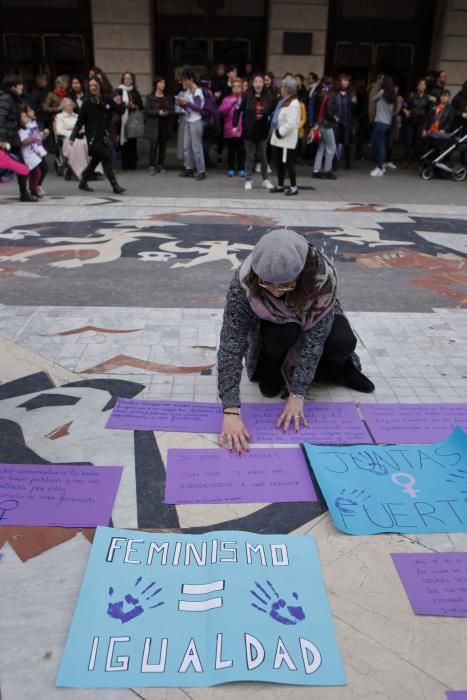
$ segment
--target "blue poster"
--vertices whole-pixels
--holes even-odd
[[[323,581],[315,542],[311,536],[263,536],[248,532],[222,531],[198,535],[152,533],[98,527],[96,533],[57,679],[57,686],[90,688],[111,687],[203,687],[235,681],[261,681],[306,685],[345,685],[346,681]]]
[[[412,533],[467,532],[467,436],[458,426],[446,440],[434,444],[378,446],[359,445],[344,447],[325,447],[307,444],[305,448],[311,466],[326,501],[335,526],[346,534],[365,535],[387,532]]]

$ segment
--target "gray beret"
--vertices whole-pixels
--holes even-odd
[[[253,270],[264,282],[280,284],[291,281],[298,276],[305,266],[309,245],[304,236],[294,231],[286,229],[278,229],[263,235],[253,250],[251,264]]]

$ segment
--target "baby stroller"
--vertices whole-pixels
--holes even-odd
[[[450,134],[440,134],[436,133],[427,137],[428,149],[421,157],[420,177],[424,180],[431,180],[437,175],[446,177],[450,177],[454,180],[459,182],[465,180],[467,175],[467,168],[461,163],[449,164],[449,156],[455,152],[467,152],[467,131],[463,131],[463,127],[460,127]]]

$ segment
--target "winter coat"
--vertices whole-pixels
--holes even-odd
[[[455,118],[454,127],[457,128],[460,126],[467,128],[467,118],[462,116],[467,112],[467,80],[463,83],[463,88],[457,93],[452,102],[453,110],[454,108]]]
[[[116,104],[112,99],[107,96],[103,96],[99,99],[91,96],[84,101],[75,126],[70,139],[74,140],[84,125],[85,132],[89,147],[98,142],[102,143],[106,137],[108,137],[112,119],[112,115],[116,112],[121,114],[124,108],[123,105]]]
[[[237,96],[231,95],[224,97],[219,107],[219,112],[223,118],[223,134],[226,139],[238,137],[242,136],[243,127],[241,118],[238,122],[236,133],[232,133],[234,113],[239,106],[242,100],[242,96],[241,94]]]
[[[449,103],[443,110],[439,118],[439,130],[448,133],[452,130],[455,115],[453,106]],[[428,116],[426,125],[426,129],[428,132],[436,121],[436,107],[430,111]]]
[[[329,99],[331,103],[329,109],[337,120],[337,124],[343,128],[343,134],[340,129],[340,142],[347,146],[349,145],[352,139],[354,128],[354,122],[357,104],[352,101],[353,94],[347,90],[346,94],[343,97],[346,103],[347,116],[347,120],[344,122],[340,120],[340,109],[341,93],[338,91],[333,93]]]
[[[59,96],[54,91],[50,91],[44,101],[43,106],[44,113],[48,115],[49,117],[54,115],[60,111],[60,105],[62,101],[63,97]]]
[[[172,96],[164,96],[164,98],[157,97],[154,92],[147,95],[145,102],[144,110],[145,124],[145,130],[144,137],[153,141],[157,141],[159,136],[159,128],[162,122],[167,126],[171,117],[174,112],[174,102]],[[165,108],[169,114],[160,116],[160,111],[162,108],[162,100],[165,100]]]
[[[282,161],[286,162],[288,149],[292,150],[296,148],[298,137],[298,132],[301,115],[300,101],[295,97],[288,100],[280,107],[278,117],[278,127],[271,133],[270,144],[283,149]]]
[[[249,89],[242,99],[239,109],[235,110],[233,118],[233,126],[237,128],[242,112],[243,114],[243,134],[245,139],[252,140],[258,142],[267,139],[269,132],[269,124],[272,113],[274,110],[274,104],[269,93],[264,90],[258,98]],[[261,120],[256,119],[256,104],[257,100],[261,100],[263,111]]]
[[[332,93],[322,93],[318,95],[315,110],[316,121],[322,127],[327,129],[336,127],[338,118],[336,108],[336,104],[332,99]],[[322,106],[325,99],[326,99],[324,110],[322,110]]]
[[[0,91],[0,141],[4,141],[10,143],[12,147],[19,147],[20,143],[18,134],[19,124],[19,114],[23,105],[22,98],[16,92],[8,90]]]
[[[406,109],[410,111],[410,116],[406,119],[413,124],[418,125],[425,123],[427,118],[428,113],[432,104],[427,94],[425,93],[421,95],[417,93],[412,93],[406,101]]]

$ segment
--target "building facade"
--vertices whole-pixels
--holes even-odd
[[[130,70],[136,74],[140,90],[149,91],[154,75],[164,75],[172,85],[184,67],[189,65],[199,73],[211,73],[216,63],[237,64],[241,70],[250,60],[256,70],[271,70],[280,77],[285,71],[304,73],[310,72],[336,74],[347,71],[356,79],[369,81],[376,72],[382,71],[393,75],[403,92],[428,70],[442,68],[447,71],[449,84],[455,91],[467,77],[467,0],[296,0],[0,0],[1,72],[19,70],[28,82],[39,69],[53,76],[62,72],[84,74],[91,65],[96,65],[106,72],[113,84],[119,84],[122,71]]]

